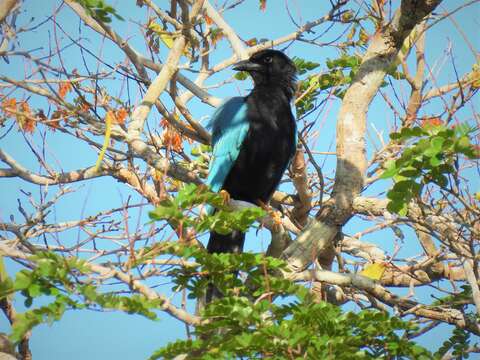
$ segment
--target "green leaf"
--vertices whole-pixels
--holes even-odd
[[[471,148],[470,138],[469,140],[468,136],[465,135],[463,136],[462,136],[457,140],[455,148],[456,148],[456,151],[461,152],[463,152]]]
[[[444,137],[436,136],[430,139],[431,147],[435,149],[437,153],[441,151],[442,150],[442,146],[445,141]]]
[[[412,166],[408,166],[410,167],[403,168],[399,171],[399,175],[406,178],[416,178],[421,175],[421,170]]]
[[[172,203],[169,203],[169,204],[157,206],[154,210],[149,212],[149,216],[152,220],[173,219],[181,219],[183,216],[182,212]]]
[[[443,160],[439,159],[436,155],[430,158],[430,165],[433,167],[437,167],[441,165]]]
[[[31,284],[28,288],[28,292],[29,296],[33,298],[36,297],[40,296],[42,293],[42,289],[40,285],[38,284]]]
[[[14,285],[16,290],[21,290],[26,289],[30,286],[32,282],[31,273],[30,273],[26,270],[22,270],[16,274],[15,282]]]
[[[392,141],[393,140],[400,140],[402,137],[401,133],[397,132],[393,132],[389,135]]]
[[[234,78],[241,81],[246,80],[248,77],[248,73],[244,71],[239,71],[234,74]]]
[[[386,169],[379,178],[384,179],[390,178],[397,174],[399,169],[397,168],[396,163],[395,161],[390,161],[385,164]]]
[[[387,209],[389,212],[396,213],[401,216],[405,216],[408,212],[408,207],[406,202],[402,201],[390,201],[387,205]]]
[[[318,67],[320,66],[320,64],[315,62],[308,61],[304,59],[295,56],[292,59],[297,69],[298,75],[302,75],[309,71],[313,70]]]
[[[447,127],[443,124],[438,124],[439,118],[432,118],[431,123],[425,123],[424,127],[403,128],[399,131],[390,135],[391,139],[406,145],[395,161],[391,161],[386,164],[386,169],[379,178],[392,178],[394,183],[392,189],[386,193],[390,201],[389,210],[405,216],[407,209],[406,204],[413,198],[421,195],[424,184],[433,183],[442,188],[448,187],[448,176],[455,173],[456,169],[452,166],[458,159],[458,154],[462,154],[469,158],[473,157],[473,149],[469,136],[474,130],[469,124],[460,124],[453,129]]]

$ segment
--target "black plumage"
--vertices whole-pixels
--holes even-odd
[[[296,145],[296,124],[291,108],[291,103],[296,87],[295,79],[296,71],[294,63],[282,52],[274,50],[264,50],[255,54],[249,59],[236,64],[234,69],[249,72],[254,82],[254,87],[250,94],[245,97],[248,129],[237,156],[223,183],[222,189],[228,192],[233,199],[246,201],[255,204],[267,204],[279,184],[284,173],[295,151]],[[213,253],[226,252],[240,253],[243,249],[245,234],[235,230],[232,234],[224,235],[212,232],[207,247],[208,251]]]

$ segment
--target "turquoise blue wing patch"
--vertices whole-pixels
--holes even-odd
[[[233,97],[222,104],[215,112],[209,125],[212,129],[212,141],[213,151],[209,169],[209,174],[206,182],[214,192],[218,192],[222,187],[240,152],[241,146],[248,132],[249,126],[249,122],[247,116],[247,105],[244,97]]]

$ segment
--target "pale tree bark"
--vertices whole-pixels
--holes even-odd
[[[221,29],[228,39],[234,52],[239,60],[246,59],[249,55],[247,51],[245,46],[236,33],[210,3],[208,0],[205,0],[204,4],[204,8],[207,15],[215,22],[217,26]]]
[[[341,227],[349,220],[352,215],[353,200],[361,193],[364,185],[367,166],[365,139],[366,124],[368,107],[379,89],[390,65],[395,61],[404,41],[415,27],[440,4],[441,0],[423,1],[403,0],[391,23],[387,24],[375,34],[363,58],[359,71],[344,97],[337,120],[337,164],[332,198],[315,217],[304,232],[285,251],[283,256],[293,271],[301,271],[310,265],[315,258],[319,256],[319,262],[328,269],[334,257],[334,240]]]
[[[414,301],[400,297],[392,293],[377,283],[366,277],[353,274],[342,274],[330,271],[324,270],[313,269],[287,275],[291,280],[298,281],[310,281],[313,279],[323,282],[343,286],[353,286],[370,294],[384,303],[397,308],[403,311],[434,320],[440,320],[454,325],[460,328],[468,330],[480,336],[480,330],[475,322],[470,319],[460,311],[456,309],[441,310],[433,309],[427,306],[423,306]]]
[[[5,19],[7,17],[17,4],[20,4],[20,0],[3,0],[0,4],[0,23],[2,23]]]

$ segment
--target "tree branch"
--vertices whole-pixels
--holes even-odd
[[[0,23],[2,23],[5,19],[15,7],[18,4],[20,4],[20,0],[5,0],[0,3]]]
[[[369,105],[378,91],[391,64],[395,61],[405,39],[417,24],[440,4],[441,0],[426,0],[422,1],[404,0],[394,16],[394,20],[383,29],[375,34],[363,58],[357,74],[345,95],[339,113],[337,123],[337,164],[331,202],[324,206],[304,232],[284,252],[284,257],[293,271],[300,271],[305,269],[317,255],[322,258],[327,265],[333,261],[334,254],[333,243],[339,228],[345,224],[352,216],[353,202],[363,189],[367,164],[365,144],[366,118]]]
[[[456,309],[435,307],[431,307],[420,304],[414,301],[398,297],[397,295],[391,293],[383,287],[370,279],[360,275],[350,274],[343,274],[322,270],[307,270],[297,273],[286,273],[285,276],[294,281],[308,281],[315,280],[344,287],[352,286],[369,294],[382,302],[402,311],[400,315],[414,314],[418,316],[449,323],[463,329],[467,329],[475,334],[480,335],[480,331],[477,326],[460,311]]]
[[[161,300],[161,309],[182,322],[192,325],[199,325],[202,319],[174,306],[167,297],[154,291],[148,286],[142,283],[141,281],[132,279],[131,275],[125,273],[109,267],[91,263],[86,263],[91,270],[92,271],[99,274],[103,279],[113,277],[122,282],[143,295],[150,300]],[[0,255],[26,260],[28,260],[28,256],[22,251],[17,250],[0,243]]]
[[[204,8],[207,15],[214,21],[217,26],[227,38],[230,43],[233,50],[238,60],[248,59],[248,54],[242,41],[241,41],[236,33],[217,11],[210,3],[208,0],[205,0],[204,4]]]

